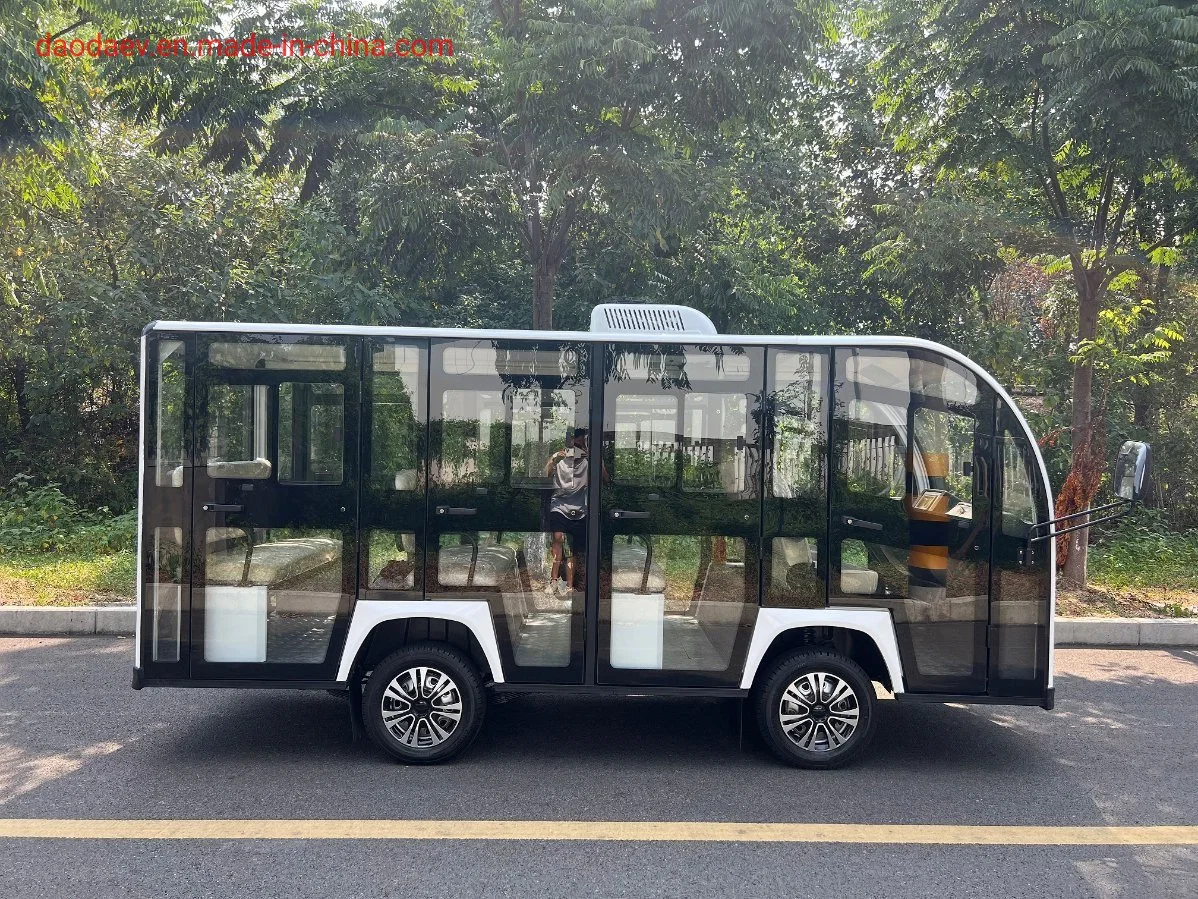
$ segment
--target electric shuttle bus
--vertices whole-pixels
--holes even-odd
[[[480,730],[489,690],[748,697],[766,743],[786,762],[815,769],[842,765],[863,750],[874,728],[879,687],[901,701],[1053,705],[1054,534],[1048,477],[1035,438],[1011,398],[990,375],[959,353],[928,341],[895,337],[755,337],[719,335],[704,315],[686,307],[609,304],[594,309],[589,333],[175,322],[154,322],[143,332],[138,609],[133,685],[328,689],[349,694],[352,721],[392,756],[409,764],[446,760],[463,750]],[[1143,481],[1147,445],[1129,443],[1120,457],[1119,504],[1134,502]]]

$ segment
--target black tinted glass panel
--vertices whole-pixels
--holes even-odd
[[[959,364],[924,350],[838,350],[834,414],[836,440],[833,457],[831,590],[836,603],[884,606],[893,610],[910,688],[981,693],[985,686],[985,631],[988,619],[990,502],[987,469],[993,419],[993,395]]]
[[[343,477],[344,417],[344,388],[342,384],[322,383],[297,383],[283,382],[279,388],[278,438],[279,442],[279,481],[292,483],[341,484]]]

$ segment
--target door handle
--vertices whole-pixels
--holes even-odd
[[[846,525],[866,529],[879,531],[883,530],[883,525],[879,523],[873,522],[850,516],[842,516],[842,522]]]
[[[438,506],[436,510],[437,515],[471,516],[477,514],[477,508],[471,507],[460,507]]]
[[[240,504],[207,503],[202,506],[203,511],[208,512],[228,512],[235,513],[244,511],[244,506]]]
[[[632,510],[614,509],[611,513],[612,519],[632,519],[630,518],[642,519],[650,517],[649,511]]]

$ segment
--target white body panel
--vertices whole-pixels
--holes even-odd
[[[751,688],[763,657],[776,637],[789,630],[805,627],[833,627],[858,631],[872,638],[880,651],[890,676],[893,694],[905,692],[902,668],[893,622],[887,609],[829,608],[820,609],[761,608],[758,613],[741,683],[742,690]]]
[[[339,682],[347,681],[353,664],[363,643],[374,628],[384,622],[409,618],[439,619],[458,622],[469,628],[480,645],[491,669],[493,682],[502,683],[504,679],[490,607],[486,600],[429,600],[389,601],[367,600],[355,604],[337,676]]]
[[[138,486],[136,552],[135,601],[136,608],[135,621],[135,655],[134,664],[135,668],[142,668],[142,637],[143,581],[142,564],[143,554],[144,488],[146,449],[145,444],[145,422],[146,414],[145,405],[147,370],[147,336],[144,332],[140,341],[140,351],[141,367],[140,378],[138,472]]]

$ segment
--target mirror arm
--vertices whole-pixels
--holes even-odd
[[[1030,530],[1033,535],[1027,539],[1030,544],[1121,518],[1127,515],[1136,505],[1136,500],[1120,499],[1118,501],[1034,524]],[[1041,534],[1035,534],[1038,530],[1051,528],[1057,525],[1074,520],[1078,518],[1122,506],[1118,511],[1087,522]]]

